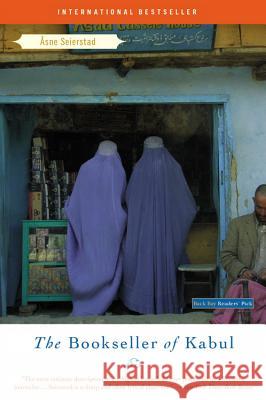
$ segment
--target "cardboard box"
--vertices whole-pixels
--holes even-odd
[[[42,192],[40,191],[32,191],[30,192],[29,193],[29,219],[36,220],[42,220],[43,218],[42,196]]]

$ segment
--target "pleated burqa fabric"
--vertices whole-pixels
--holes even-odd
[[[170,154],[166,148],[162,147],[153,149],[145,148],[142,157],[136,164],[127,188],[126,199],[128,210],[128,220],[123,267],[123,276],[120,294],[122,301],[130,309],[143,314],[177,313],[182,311],[183,305],[181,283],[177,281],[176,276],[177,266],[184,258],[187,235],[196,213],[196,204],[184,177],[181,167]]]
[[[96,315],[104,314],[116,296],[121,280],[122,265],[121,254],[121,247],[126,224],[126,213],[122,206],[126,185],[126,176],[118,153],[111,155],[104,155],[96,153],[94,157],[81,166],[72,194],[65,209],[69,221],[67,239],[67,265],[72,295],[73,307],[72,316]]]

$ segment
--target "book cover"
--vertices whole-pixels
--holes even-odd
[[[0,395],[17,399],[72,397],[98,400],[144,397],[148,399],[222,399],[226,396],[265,400],[265,346],[266,300],[265,283],[266,252],[263,228],[266,222],[266,177],[265,168],[266,124],[266,8],[264,0],[249,2],[233,1],[186,0],[121,1],[49,0],[37,4],[32,0],[0,2],[0,348],[1,360]],[[104,159],[100,143],[116,143],[118,156],[111,163],[93,164],[95,158]],[[163,159],[142,169],[147,152],[160,153],[162,147],[169,153],[169,164]],[[22,222],[27,219],[48,223],[46,227],[38,225],[26,236],[22,234]],[[181,180],[174,181],[175,172],[166,168],[177,163],[190,195],[184,197]],[[112,185],[113,165],[120,161],[123,178]],[[109,304],[100,312],[96,312],[100,298],[107,299],[115,281],[116,286]],[[196,214],[187,231],[187,211],[193,202]],[[78,192],[74,219],[70,216],[69,203]],[[117,238],[122,225],[117,218],[119,211],[125,215],[124,234]],[[84,178],[84,167],[87,174],[87,188],[80,192],[79,180]],[[68,217],[68,233],[59,224]],[[27,269],[20,248],[27,249]],[[81,304],[87,304],[87,310],[74,314]],[[135,182],[140,176],[144,177],[139,185]]]

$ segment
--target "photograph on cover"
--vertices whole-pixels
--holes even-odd
[[[0,25],[0,208],[1,214],[0,237],[0,303],[2,324],[103,324],[266,324],[266,174],[264,165],[266,90],[266,25]],[[121,42],[115,50],[88,49],[86,37],[93,34],[97,37],[114,34]],[[23,49],[17,42],[23,34],[35,34],[45,48]],[[72,47],[76,35],[84,35],[79,49]],[[58,35],[51,43],[44,35]],[[71,35],[71,42],[67,43],[64,35]]]

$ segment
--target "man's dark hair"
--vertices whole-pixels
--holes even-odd
[[[258,186],[255,192],[255,196],[258,194],[265,196],[266,196],[266,184],[262,184]]]

